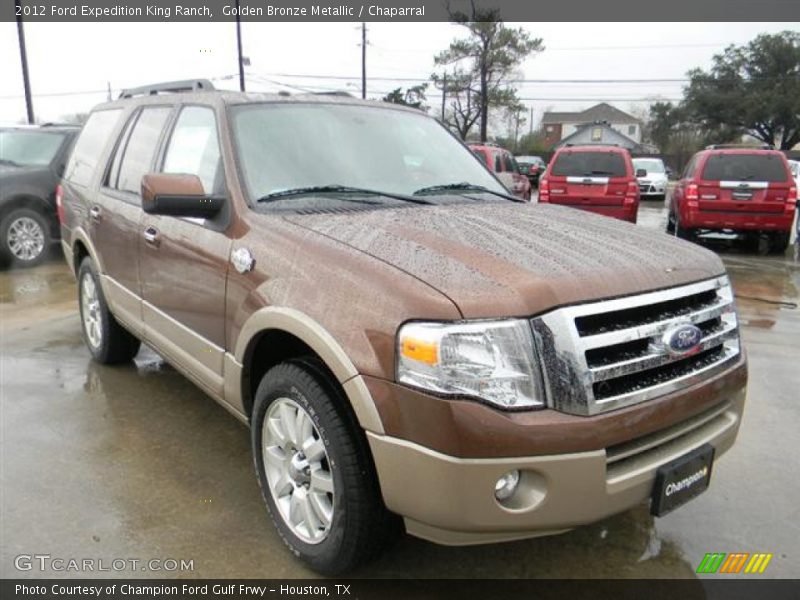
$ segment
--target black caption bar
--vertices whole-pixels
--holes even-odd
[[[797,580],[731,579],[659,580],[657,584],[646,580],[383,580],[318,579],[314,580],[145,580],[80,579],[72,580],[0,580],[0,596],[5,600],[35,599],[76,600],[95,598],[106,600],[158,599],[163,600],[213,599],[252,600],[286,598],[367,600],[376,599],[433,599],[457,597],[461,600],[496,598],[535,598],[539,600],[562,600],[566,598],[583,598],[621,600],[646,598],[650,600],[702,600],[716,598],[729,600],[762,597],[772,600],[794,600],[800,596],[800,584]]]
[[[28,21],[57,22],[133,22],[148,21],[203,22],[236,20],[238,14],[242,20],[255,21],[449,21],[448,9],[471,12],[471,0],[334,0],[319,2],[304,0],[240,0],[237,7],[237,0],[18,0],[1,0],[0,5],[0,21],[13,21],[19,16]],[[561,21],[633,22],[656,21],[742,21],[772,21],[787,22],[800,20],[800,2],[795,0],[480,0],[474,0],[476,7],[499,10],[499,17],[507,22],[520,21],[552,22]]]

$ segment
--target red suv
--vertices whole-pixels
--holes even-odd
[[[539,190],[539,203],[562,204],[635,223],[637,219],[640,195],[636,177],[629,152],[624,148],[608,146],[574,146],[559,149],[550,162],[540,181]]]
[[[670,199],[667,232],[685,239],[694,239],[698,234],[713,232],[739,233],[752,238],[764,234],[769,236],[771,251],[781,253],[788,247],[797,199],[797,188],[785,157],[780,151],[737,147],[712,146],[693,155]]]
[[[469,147],[473,152],[489,170],[493,172],[506,188],[519,198],[527,201],[531,200],[531,184],[526,175],[522,174],[519,166],[513,155],[508,151],[496,145],[488,143],[470,144]]]

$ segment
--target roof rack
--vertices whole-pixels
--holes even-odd
[[[156,95],[160,93],[174,93],[194,91],[210,91],[215,89],[212,83],[206,79],[196,79],[194,80],[187,80],[157,83],[129,89],[123,89],[119,98],[131,98],[135,96],[150,95]]]
[[[706,150],[725,149],[760,149],[769,150],[774,149],[774,146],[770,144],[758,144],[750,143],[752,144],[743,143],[741,144],[714,144],[710,145],[705,148]]]

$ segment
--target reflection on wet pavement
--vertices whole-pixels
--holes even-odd
[[[34,576],[38,573],[14,571],[13,557],[22,553],[46,553],[61,557],[194,559],[194,571],[154,574],[183,577],[314,577],[288,554],[268,520],[253,473],[247,430],[146,347],[131,365],[110,368],[92,362],[81,340],[74,283],[62,261],[56,259],[30,271],[0,272],[1,480],[2,493],[0,577]],[[705,552],[770,552],[775,555],[766,576],[799,577],[800,548],[800,467],[793,457],[800,448],[797,391],[800,387],[800,313],[796,307],[800,285],[800,263],[793,247],[783,256],[760,256],[717,242],[706,243],[723,257],[734,283],[751,369],[748,405],[737,445],[715,466],[710,490],[678,511],[655,521],[644,506],[559,536],[482,547],[446,548],[408,537],[401,538],[386,554],[354,575],[364,577],[692,577]],[[664,213],[660,206],[644,204],[640,219],[642,226],[663,232]],[[126,571],[108,576],[143,577],[154,573]]]

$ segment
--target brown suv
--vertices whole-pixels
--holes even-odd
[[[201,81],[132,90],[92,111],[71,156],[61,190],[63,249],[77,276],[83,332],[92,357],[107,364],[130,361],[142,339],[250,428],[257,475],[274,524],[291,551],[322,572],[340,572],[373,555],[401,522],[410,534],[451,546],[502,541],[565,531],[651,500],[654,514],[665,513],[707,488],[713,460],[734,443],[743,409],[746,373],[732,291],[720,260],[707,250],[672,237],[576,210],[516,202],[468,149],[433,119],[413,109],[334,96],[273,96],[212,91]]]

